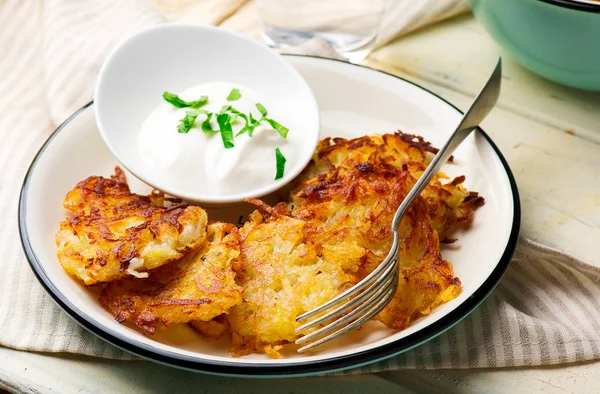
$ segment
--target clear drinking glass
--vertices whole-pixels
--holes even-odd
[[[373,48],[381,22],[385,0],[258,0],[258,4],[260,15],[262,21],[263,35],[268,44],[275,47],[296,46],[316,36],[322,37],[340,54],[353,62],[360,62],[369,52]]]

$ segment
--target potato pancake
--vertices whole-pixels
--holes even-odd
[[[232,333],[232,354],[237,356],[254,352],[265,352],[273,357],[278,357],[278,350],[283,344],[294,341],[296,337],[295,330],[298,325],[295,321],[296,316],[325,302],[355,282],[359,264],[360,250],[351,244],[342,243],[337,245],[320,241],[316,228],[309,222],[294,218],[267,207],[268,212],[264,213],[254,212],[249,222],[241,228],[241,253],[244,265],[237,281],[244,289],[243,302],[231,309],[227,317]]]
[[[233,224],[215,223],[208,226],[207,240],[199,247],[182,259],[151,271],[147,279],[132,278],[106,284],[100,294],[99,300],[102,306],[106,309],[120,322],[130,321],[134,323],[146,334],[153,334],[157,328],[164,328],[173,323],[187,323],[191,321],[208,321],[226,312],[233,306],[241,302],[242,290],[235,282],[235,270],[239,269],[239,257],[240,253],[239,234],[237,229]],[[206,334],[217,335],[218,321],[205,326],[198,324],[199,328],[205,328]]]
[[[157,268],[182,257],[191,250],[198,247],[206,238],[207,215],[205,211],[198,207],[179,205],[168,208],[164,206],[164,200],[160,194],[143,196],[131,193],[124,174],[120,168],[116,166],[115,174],[108,179],[100,176],[92,176],[80,182],[66,196],[64,206],[71,214],[60,226],[55,238],[58,248],[57,255],[62,266],[70,274],[80,279],[87,285],[113,281],[133,276],[142,277],[147,276],[147,271]]]
[[[365,276],[381,263],[391,247],[391,220],[397,208],[425,168],[434,149],[418,137],[398,133],[349,140],[327,138],[320,142],[311,163],[300,177],[289,198],[289,204],[271,208],[256,201],[263,214],[257,212],[241,230],[242,237],[241,250],[245,266],[237,281],[244,289],[244,302],[232,309],[227,317],[233,337],[232,355],[237,356],[251,352],[264,352],[273,357],[279,357],[278,348],[295,340],[296,317],[330,299]],[[442,259],[439,252],[440,233],[444,240],[459,223],[466,223],[472,218],[475,208],[483,203],[484,199],[462,187],[464,176],[443,184],[444,174],[440,174],[412,205],[400,226],[401,244],[400,254],[401,280],[393,301],[376,318],[393,329],[403,329],[420,316],[430,313],[431,309],[456,297],[461,291],[460,281],[454,277],[451,263]]]
[[[384,184],[401,170],[410,174],[406,180],[409,184],[409,190],[426,168],[433,156],[438,150],[418,136],[399,132],[392,134],[366,136],[350,140],[339,138],[326,138],[320,141],[310,164],[296,182],[297,185],[291,193],[289,201],[291,205],[300,206],[311,194],[311,201],[327,190],[330,194],[335,182],[342,184],[341,178],[353,183],[345,190],[338,188],[333,193],[354,193],[357,185],[352,175],[357,179],[368,177],[367,173],[377,171],[388,176],[379,181]],[[465,176],[460,176],[449,182],[441,183],[448,177],[440,171],[421,194],[427,206],[432,224],[442,242],[459,224],[471,221],[476,208],[484,204],[484,199],[475,192],[468,191],[461,185],[465,180]],[[336,200],[335,194],[331,199]],[[321,215],[327,215],[326,211]]]
[[[362,137],[354,140],[326,139],[321,141],[313,158],[313,163],[299,180],[299,185],[292,193],[290,207],[294,216],[307,218],[325,229],[345,230],[345,242],[353,242],[366,248],[360,278],[365,277],[383,261],[391,246],[391,222],[396,210],[426,167],[436,149],[419,137],[397,133],[380,136]],[[444,240],[459,224],[470,221],[476,208],[485,202],[476,192],[469,192],[462,185],[466,177],[460,176],[447,183],[440,182],[447,177],[440,172],[411,206],[400,225],[400,264],[402,276],[394,299],[376,318],[391,328],[404,329],[417,317],[430,313],[433,308],[456,297],[460,292],[460,280],[454,277],[451,263],[442,259],[439,251],[440,237]]]

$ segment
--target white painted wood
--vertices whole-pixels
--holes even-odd
[[[74,356],[38,354],[17,351],[0,347],[0,387],[14,393],[215,393],[223,394],[234,393],[325,393],[329,394],[346,393],[392,393],[396,394],[433,392],[438,393],[527,393],[536,392],[553,393],[576,392],[592,392],[597,385],[599,363],[542,368],[447,371],[400,371],[366,375],[358,375],[338,377],[316,377],[289,379],[243,379],[209,376],[142,361],[113,361]]]
[[[348,393],[362,394],[368,392],[404,394],[412,391],[405,389],[399,389],[397,383],[372,375],[359,375],[336,377],[316,377],[292,379],[245,379],[211,376],[181,370],[144,361],[115,361],[74,356],[39,354],[28,353],[0,347],[0,387],[12,392],[25,393],[162,393],[182,394],[187,393],[203,394],[256,393],[308,393],[325,392],[329,394]]]

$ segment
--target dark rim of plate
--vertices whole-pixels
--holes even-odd
[[[370,364],[399,354],[432,339],[460,321],[476,308],[490,293],[500,280],[508,267],[516,247],[520,228],[521,212],[518,190],[514,177],[505,159],[498,148],[487,134],[480,129],[478,131],[488,142],[500,160],[508,177],[513,197],[513,207],[514,213],[511,231],[506,247],[495,269],[482,285],[464,302],[445,316],[421,330],[391,343],[357,353],[311,362],[289,362],[284,365],[261,363],[238,365],[218,360],[206,360],[200,361],[192,357],[161,349],[142,343],[134,343],[112,329],[97,326],[92,319],[69,301],[49,278],[31,246],[26,225],[26,212],[28,189],[31,175],[38,160],[55,136],[70,122],[94,103],[90,102],[72,115],[57,128],[40,149],[29,168],[22,186],[19,203],[18,222],[22,246],[31,267],[38,280],[57,304],[82,326],[106,341],[124,350],[152,361],[189,370],[220,375],[246,377],[266,377],[301,376],[334,372]],[[458,108],[439,96],[416,84],[391,74],[338,60],[302,55],[287,55],[285,56],[304,57],[326,62],[335,61],[350,67],[359,67],[402,80],[431,94],[460,112]]]
[[[537,0],[539,1],[553,5],[570,9],[589,12],[596,13],[600,13],[600,1],[596,4],[581,1],[573,0]]]

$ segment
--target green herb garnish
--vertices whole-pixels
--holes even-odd
[[[181,118],[180,123],[178,126],[178,132],[180,133],[187,134],[191,128],[192,128],[199,113],[195,113],[191,111],[186,111],[186,115],[182,120]]]
[[[164,91],[163,96],[164,100],[168,102],[177,108],[196,107],[202,106],[208,102],[208,96],[201,96],[198,100],[189,102],[181,99],[178,95]]]
[[[289,131],[289,129],[274,120],[270,118],[264,118],[264,120],[268,122],[274,130],[275,129],[281,136],[281,137],[286,138]]]
[[[275,152],[276,158],[276,171],[275,180],[277,180],[283,177],[285,168],[286,160],[284,156],[281,152],[279,148],[276,148]]]
[[[202,131],[206,133],[214,131],[211,126],[210,121],[212,117],[213,113],[208,112],[207,117],[202,123],[201,126]]]
[[[250,111],[249,116],[249,124],[247,127],[249,136],[252,137],[254,129],[259,125],[260,125],[260,121],[255,119]]]
[[[239,90],[240,89],[235,88],[231,90],[231,91],[227,97],[226,100],[229,101],[236,101],[241,98],[241,94]]]
[[[221,110],[221,113],[225,113],[229,112],[232,115],[230,123],[233,123],[236,118],[237,120],[237,117],[244,119],[245,124],[243,128],[236,134],[236,137],[250,130],[249,120],[247,115],[230,106],[226,105],[228,106],[223,106]]]
[[[249,119],[250,123],[254,125],[258,125],[260,122],[253,117],[252,113],[249,113]]]
[[[192,109],[187,111],[185,117],[181,119],[177,129],[179,133],[187,134],[194,125],[199,114],[206,114],[206,118],[202,121],[201,126],[202,131],[206,133],[216,132],[220,132],[224,147],[227,149],[234,147],[234,137],[232,128],[232,124],[239,118],[244,119],[244,127],[234,136],[238,136],[247,133],[252,137],[253,131],[265,121],[285,139],[290,129],[271,118],[267,118],[268,110],[261,104],[257,102],[255,106],[261,115],[260,119],[256,119],[250,111],[248,114],[243,113],[229,105],[224,105],[221,109],[219,113],[203,110],[199,108],[208,102],[208,96],[202,96],[197,100],[188,102],[173,93],[163,92],[163,99],[178,108],[185,108],[192,107]],[[282,178],[284,173],[286,160],[279,148],[276,148],[276,175],[275,180]],[[227,101],[236,101],[241,98],[241,94],[238,88],[233,88],[227,97]],[[213,117],[214,115],[219,126],[219,130],[214,130],[210,122]]]
[[[274,129],[284,138],[286,138],[289,131],[289,129],[273,119],[265,117],[268,113],[267,109],[260,103],[256,103],[256,107],[262,116],[259,120],[255,120],[250,112],[250,123],[253,127],[249,131],[249,135],[252,136],[252,132],[256,126],[258,126],[261,122],[266,121]]]
[[[234,114],[246,120],[247,120],[247,116],[243,113],[234,108],[229,105],[226,105],[222,107],[220,112],[221,114],[229,112],[232,114]]]
[[[234,138],[230,121],[230,115],[225,113],[226,114],[217,114],[217,122],[220,128],[220,132],[225,149],[233,148],[234,144],[233,142]]]
[[[267,111],[265,107],[261,104],[260,103],[256,103],[256,107],[263,117],[265,117],[267,115]]]
[[[244,127],[239,131],[235,134],[235,137],[237,137],[249,131],[249,128],[245,126],[246,127]]]

